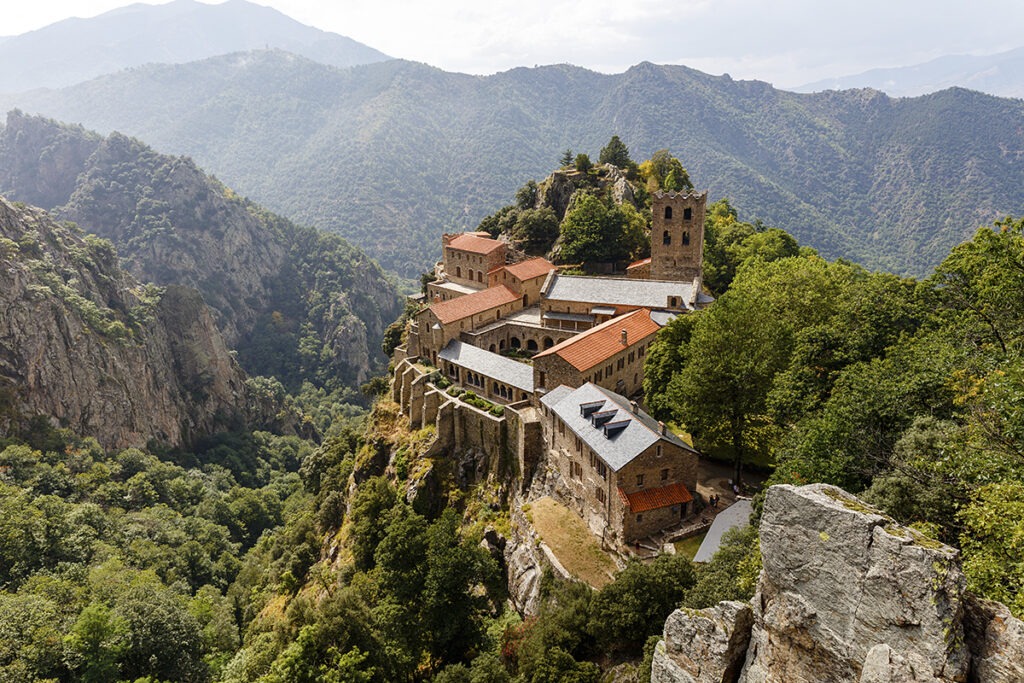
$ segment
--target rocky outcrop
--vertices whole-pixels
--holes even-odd
[[[721,603],[715,607],[703,610],[678,610],[670,615],[665,625],[664,640],[656,647],[652,669],[652,683],[721,683],[725,681],[735,681],[743,665],[749,641],[752,623],[752,612],[749,605],[733,601]]]
[[[197,291],[181,287],[158,288],[143,286],[118,267],[116,251],[108,243],[57,223],[42,210],[0,200],[0,406],[0,435],[16,431],[37,414],[82,436],[93,436],[105,447],[145,446],[150,439],[176,446],[219,430],[241,426],[250,420],[245,376],[232,357]]]
[[[665,640],[656,659],[651,680],[659,683],[700,681],[816,683],[828,682],[891,683],[989,681],[1023,681],[1024,625],[999,604],[979,601],[966,594],[957,551],[906,528],[838,488],[820,484],[801,487],[775,486],[768,491],[759,531],[763,568],[752,602],[750,626],[746,628],[735,603],[723,603],[710,610],[677,610],[666,623]],[[747,632],[749,636],[741,671],[732,644],[741,642]]]
[[[274,375],[294,390],[305,379],[320,385],[347,386],[364,382],[375,372],[382,370],[386,361],[378,345],[385,327],[401,314],[401,301],[377,264],[339,237],[294,225],[247,202],[197,168],[190,159],[159,154],[138,141],[117,133],[104,138],[75,127],[12,111],[0,136],[0,186],[10,198],[35,203],[114,243],[129,270],[137,279],[162,285],[184,285],[199,290],[215,312],[217,322],[229,346],[238,350],[240,363],[252,374]]]
[[[595,187],[601,192],[610,191],[613,201],[619,204],[626,202],[636,204],[633,189],[622,170],[610,164],[596,166],[596,175],[592,176],[582,174],[574,170],[569,171],[563,170],[555,171],[538,185],[535,208],[549,207],[554,211],[558,219],[562,220],[571,203],[572,198],[576,191],[583,188]]]
[[[1008,683],[1024,681],[1024,622],[1012,616],[1006,606],[999,603],[980,599],[967,594],[964,626],[966,639],[972,655],[969,683]]]

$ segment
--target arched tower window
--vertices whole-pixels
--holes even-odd
[[[668,230],[665,230],[663,234],[663,244],[666,245],[670,245],[671,243],[671,236]]]
[[[672,219],[672,207],[670,206],[666,206],[664,210],[664,217],[667,221],[668,220]]]
[[[688,221],[692,219],[692,209],[688,207],[686,207],[685,209],[684,207],[683,218],[684,220]]]
[[[460,278],[462,277],[462,273],[461,268],[462,267],[458,266],[456,268],[456,276]]]
[[[684,231],[682,235],[682,241],[683,245],[689,245],[690,241],[690,237],[688,232]]]

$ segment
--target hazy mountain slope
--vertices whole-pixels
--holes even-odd
[[[596,155],[613,133],[621,136],[638,160],[665,146],[682,159],[699,187],[711,189],[711,199],[729,195],[746,219],[757,218],[787,230],[826,253],[908,273],[925,273],[957,243],[999,215],[1023,212],[1024,103],[957,90],[909,100],[893,100],[872,90],[802,95],[776,90],[766,84],[709,76],[684,67],[641,64],[620,75],[604,75],[569,66],[522,68],[486,77],[452,74],[422,65],[394,60],[340,71],[277,51],[228,56],[180,66],[155,66],[106,77],[60,91],[28,94],[5,101],[103,130],[117,129],[141,136],[161,148],[190,154],[233,186],[286,216],[346,235],[389,267],[411,277],[434,261],[441,231],[475,226],[481,217],[508,201],[525,180],[544,176],[566,147]]]
[[[54,213],[114,242],[129,269],[141,279],[162,284],[183,284],[196,287],[218,314],[218,322],[248,372],[277,376],[293,389],[305,378],[325,386],[349,386],[364,381],[385,361],[378,346],[384,329],[401,312],[397,295],[377,265],[339,237],[295,225],[234,196],[231,190],[203,174],[191,160],[158,154],[140,142],[116,133],[106,138],[42,118],[11,114],[0,138],[0,191],[15,199],[44,202]]]
[[[8,37],[0,43],[0,92],[12,92],[41,87],[58,87],[83,81],[96,76],[150,63],[182,63],[243,50],[274,48],[285,49],[323,63],[343,67],[386,60],[388,56],[349,38],[301,24],[276,10],[242,0],[232,0],[219,4],[207,4],[191,0],[176,0],[162,5],[134,4],[87,19],[71,18],[22,35]]]
[[[796,92],[816,92],[828,89],[875,88],[895,97],[916,96],[934,92],[951,87],[962,87],[1004,97],[1024,98],[1024,47],[1008,51],[985,56],[957,55],[944,56],[924,63],[909,66],[875,69],[858,74],[822,80],[795,88]]]
[[[95,436],[105,447],[143,446],[152,439],[172,445],[185,444],[200,436],[244,425],[249,416],[245,375],[234,361],[198,292],[184,287],[146,288],[120,268],[111,243],[86,235],[72,226],[60,224],[44,211],[21,204],[15,205],[0,197],[0,318],[0,436],[16,431],[32,416],[42,415],[82,436]]]

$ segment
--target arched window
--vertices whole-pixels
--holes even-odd
[[[670,245],[671,243],[671,236],[668,230],[663,231],[663,244],[666,245]]]
[[[462,267],[458,266],[456,268],[456,276],[460,278],[462,277],[462,273],[461,268]]]
[[[482,271],[478,271],[477,276],[477,281],[481,283],[483,282],[483,273]]]
[[[684,231],[682,235],[682,241],[683,245],[689,245],[690,241],[690,237],[688,232]]]
[[[468,272],[468,279],[472,281],[474,278],[474,271],[473,269],[469,269]]]
[[[532,339],[528,339],[526,346],[528,351],[538,351],[538,345],[536,341]]]
[[[505,348],[505,340],[501,339],[503,340],[499,340],[499,350],[504,350]]]
[[[672,219],[672,207],[668,206],[666,206],[664,212],[664,217],[667,221],[668,220]]]
[[[494,344],[490,344],[489,349],[490,352],[494,353],[496,350],[496,348]]]
[[[544,349],[548,349],[552,347],[554,344],[553,340],[549,337],[545,337],[543,340],[543,345]]]
[[[522,303],[524,307],[526,307],[530,304],[528,304],[529,299],[527,294],[524,294],[522,298]]]
[[[684,220],[688,221],[692,219],[692,209],[688,207],[684,208],[684,212],[683,217]]]
[[[510,341],[510,345],[511,347],[516,349],[520,348],[521,344],[520,340],[516,337],[512,337]]]

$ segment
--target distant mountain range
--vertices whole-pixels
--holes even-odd
[[[606,75],[567,65],[517,69],[485,77],[449,73],[400,59],[340,70],[276,50],[222,56],[183,65],[152,65],[102,77],[73,87],[0,98],[0,106],[22,108],[103,131],[121,130],[168,152],[189,155],[229,185],[285,216],[345,235],[394,271],[412,278],[436,259],[440,232],[475,227],[482,216],[511,201],[514,191],[529,179],[546,176],[566,148],[595,156],[612,134],[619,134],[638,161],[665,147],[681,158],[698,187],[710,189],[712,200],[727,195],[745,218],[784,228],[830,257],[843,256],[873,267],[923,275],[979,226],[1005,214],[1024,214],[1024,103],[959,89],[898,101],[872,90],[798,94],[777,90],[765,83],[710,76],[685,67],[640,64],[619,75]]]
[[[881,90],[892,96],[900,97],[915,96],[934,92],[951,87],[962,87],[1004,97],[1024,98],[1024,46],[1013,50],[985,56],[957,55],[944,56],[918,65],[870,70],[859,74],[822,80],[795,88],[799,92],[813,92],[867,87]]]
[[[279,48],[325,64],[342,67],[388,60],[388,56],[349,38],[304,25],[271,8],[240,0],[231,0],[215,5],[188,0],[175,0],[163,5],[134,4],[87,19],[68,19],[28,33],[0,40],[0,92],[16,92],[39,87],[61,87],[124,69],[150,63],[183,63],[244,50]]]

